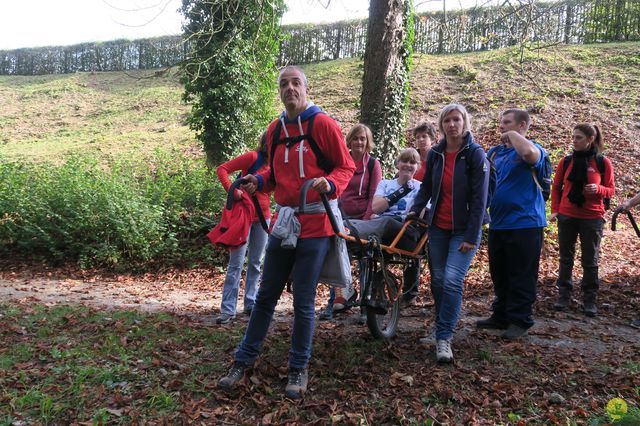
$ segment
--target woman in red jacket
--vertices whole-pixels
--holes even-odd
[[[557,168],[552,189],[551,220],[557,219],[560,260],[557,284],[560,296],[554,306],[555,310],[564,310],[571,304],[572,282],[572,274],[575,252],[575,245],[579,235],[582,254],[581,259],[583,274],[581,285],[583,296],[583,310],[586,315],[592,317],[597,314],[596,300],[599,283],[598,272],[598,264],[600,244],[603,233],[605,207],[603,200],[612,197],[615,191],[613,170],[610,160],[601,154],[603,146],[602,137],[598,127],[590,124],[579,124],[574,127],[573,136],[573,153],[560,161]]]
[[[230,252],[226,276],[224,284],[220,310],[220,314],[216,319],[217,324],[226,324],[235,318],[242,270],[246,254],[248,250],[248,258],[244,297],[244,314],[250,315],[257,293],[262,261],[267,240],[267,234],[260,224],[258,216],[251,217],[251,224],[246,243]],[[241,176],[261,172],[268,168],[266,160],[267,154],[266,134],[263,134],[256,150],[241,155],[220,165],[217,169],[217,176],[227,192],[231,184],[229,175],[239,171]],[[268,193],[255,193],[264,216],[268,221],[270,217],[270,197]],[[238,189],[234,195],[235,200],[242,200],[242,191]]]

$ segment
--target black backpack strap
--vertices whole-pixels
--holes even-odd
[[[366,167],[369,177],[367,189],[367,197],[370,192],[371,182],[371,178],[373,170],[375,166],[375,161],[376,161],[375,157],[371,156],[370,156]]]
[[[605,171],[606,167],[604,159],[604,155],[598,153],[595,157],[597,168],[601,176],[601,182],[604,182]]]
[[[301,141],[305,140],[313,152],[316,158],[318,166],[326,173],[328,174],[333,170],[333,166],[325,157],[312,135],[314,121],[317,114],[315,114],[308,119],[306,133],[302,135],[291,137],[280,138],[280,134],[282,131],[282,121],[279,120],[274,131],[270,153],[269,164],[271,169],[270,176],[270,180],[272,184],[275,184],[275,178],[273,165],[273,161],[277,145],[284,144],[288,146]]]
[[[270,171],[269,180],[272,185],[275,185],[275,180],[273,164],[275,151],[276,147],[280,142],[280,134],[282,130],[282,121],[278,120],[275,128],[273,133],[271,147],[269,154],[269,161]]]
[[[599,171],[601,179],[601,184],[604,184],[605,180],[605,171],[606,167],[603,154],[596,154],[595,159],[598,171]],[[604,197],[603,200],[603,204],[606,211],[610,208],[610,198]],[[631,217],[632,225],[633,223],[633,218]]]

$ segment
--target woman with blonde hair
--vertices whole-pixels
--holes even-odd
[[[340,206],[347,219],[360,219],[369,220],[372,214],[372,202],[377,187],[382,178],[381,166],[378,160],[371,155],[374,145],[372,132],[368,126],[360,123],[352,127],[346,136],[346,143],[356,166],[356,170],[339,200]],[[329,320],[333,318],[333,313],[345,310],[355,303],[357,295],[354,289],[337,289],[331,288],[327,306],[319,315],[319,320]]]
[[[451,343],[461,309],[464,279],[480,243],[482,225],[489,221],[486,211],[489,182],[489,169],[485,151],[475,142],[471,132],[470,117],[463,105],[452,104],[444,107],[438,118],[438,127],[444,138],[428,152],[427,169],[410,215],[423,216],[429,227],[428,253],[431,276],[431,287],[436,309],[436,358],[439,363],[453,363]],[[432,206],[426,211],[429,200]]]

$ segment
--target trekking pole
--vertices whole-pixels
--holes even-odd
[[[639,239],[640,237],[640,229],[637,224],[631,212],[627,211],[626,210],[626,214],[638,237]],[[612,231],[616,231],[616,227],[617,217],[623,210],[622,205],[615,210],[615,211],[612,217],[611,226]]]

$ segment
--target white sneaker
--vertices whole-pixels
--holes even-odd
[[[446,340],[436,340],[436,357],[438,363],[453,363],[453,355],[451,347],[451,338]]]

